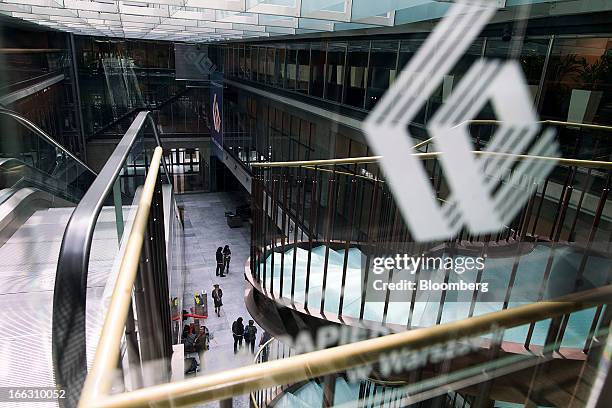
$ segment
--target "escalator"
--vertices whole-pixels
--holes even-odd
[[[0,378],[2,386],[54,387],[50,348],[51,344],[51,308],[56,267],[64,230],[74,209],[96,177],[96,173],[30,121],[11,111],[1,109],[0,121],[4,135],[0,143],[0,255],[3,280],[0,286],[0,348],[4,365]]]
[[[113,291],[114,277],[125,249],[124,237],[129,231],[154,147],[159,145],[158,137],[151,143],[145,140],[145,129],[153,124],[148,112],[141,112],[133,122],[100,173],[96,173],[29,121],[13,112],[0,109],[0,123],[5,134],[16,134],[18,138],[2,138],[0,144],[0,254],[3,279],[0,288],[0,357],[4,363],[0,376],[0,387],[43,387],[65,390],[65,398],[48,402],[40,406],[76,406],[81,387],[97,344],[105,312],[105,301]],[[173,233],[168,233],[176,217],[171,185],[167,176],[162,191],[167,202],[164,220],[167,228],[168,252],[171,253]],[[169,334],[170,321],[164,326]]]

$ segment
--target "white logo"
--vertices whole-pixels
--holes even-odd
[[[221,131],[221,120],[219,108],[217,100],[217,95],[215,92],[214,96],[213,105],[213,123],[215,131],[218,133]]]
[[[555,157],[558,153],[554,130],[546,128],[537,139],[540,127],[520,66],[514,61],[481,60],[473,65],[427,125],[436,151],[441,152],[439,159],[451,194],[440,207],[421,161],[415,154],[408,126],[424,106],[428,99],[444,81],[445,77],[497,10],[483,1],[461,1],[456,2],[414,56],[393,85],[364,122],[364,130],[368,142],[376,153],[383,156],[380,162],[401,212],[416,240],[425,241],[449,238],[457,234],[464,224],[472,233],[479,234],[496,232],[513,219],[532,193],[534,185],[545,179],[556,164],[556,160],[540,160],[517,156],[528,150],[528,155]],[[485,150],[497,153],[474,155],[468,124],[488,103],[493,107],[500,124]],[[523,159],[516,165],[517,158]]]

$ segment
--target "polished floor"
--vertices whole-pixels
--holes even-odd
[[[245,289],[244,268],[249,256],[250,226],[245,222],[241,228],[228,228],[224,214],[228,211],[235,211],[236,206],[244,203],[242,195],[235,193],[203,193],[178,195],[176,203],[184,208],[185,249],[187,273],[185,279],[185,289],[184,304],[186,309],[194,305],[193,292],[206,291],[208,295],[209,317],[204,322],[212,336],[209,350],[201,356],[202,367],[199,376],[232,368],[248,365],[253,362],[253,356],[244,347],[236,356],[233,351],[233,337],[231,331],[231,323],[241,316],[246,323],[250,318],[244,300]],[[215,276],[215,254],[217,246],[229,245],[232,251],[232,258],[228,275],[224,278]],[[223,305],[220,318],[215,315],[210,294],[215,283],[219,283],[223,291]],[[233,407],[248,407],[248,400],[246,396],[234,398]],[[257,345],[263,330],[258,328]],[[209,406],[219,406],[217,402]]]

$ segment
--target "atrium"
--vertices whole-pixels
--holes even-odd
[[[0,366],[0,407],[117,408],[171,406],[276,408],[379,407],[435,408],[612,407],[612,196],[612,1],[599,0],[0,0]]]

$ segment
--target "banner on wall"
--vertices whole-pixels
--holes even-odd
[[[211,120],[211,138],[213,142],[213,149],[216,155],[223,161],[223,76],[219,73],[215,73],[211,75],[210,92]]]
[[[208,46],[199,44],[177,44],[175,46],[175,58],[176,80],[205,81],[210,80],[210,75],[216,71],[216,66],[209,57],[209,51]]]

